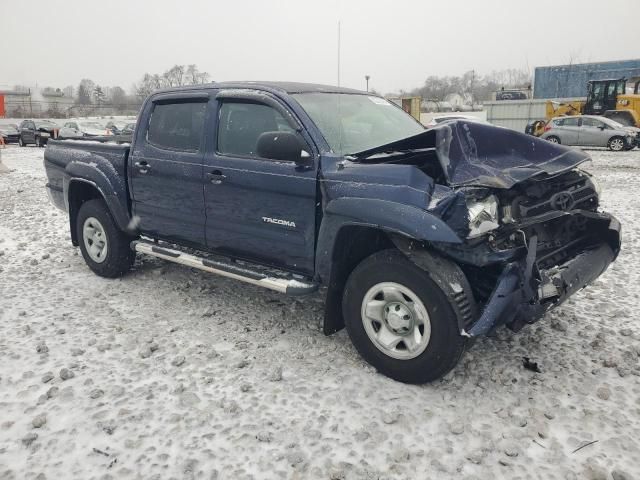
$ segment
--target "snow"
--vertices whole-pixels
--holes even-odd
[[[617,262],[598,280],[541,321],[517,334],[502,329],[495,338],[479,338],[446,379],[426,386],[405,386],[376,373],[359,357],[344,331],[327,338],[320,331],[323,305],[319,297],[293,298],[151,258],[139,258],[133,271],[118,281],[93,276],[70,241],[67,217],[48,203],[42,161],[43,149],[10,147],[0,152],[10,173],[0,174],[0,478],[128,479],[149,478],[289,479],[541,478],[607,478],[615,468],[640,477],[639,295],[640,291],[640,151],[621,153],[593,150],[594,163],[586,166],[603,185],[603,207],[618,216],[623,226],[623,249]],[[540,365],[542,374],[522,368],[524,355]]]

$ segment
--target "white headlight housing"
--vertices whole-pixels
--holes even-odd
[[[467,238],[475,238],[480,236],[499,227],[498,218],[498,203],[497,199],[494,195],[490,195],[481,200],[467,200],[467,207],[469,215],[469,227],[470,231]]]

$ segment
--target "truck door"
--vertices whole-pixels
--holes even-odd
[[[149,123],[140,124],[129,160],[128,170],[132,195],[132,209],[139,222],[139,231],[152,237],[204,245],[205,241],[204,229],[205,225],[203,190],[203,170],[204,143],[203,136],[208,98],[177,97],[163,96],[148,104],[141,116]]]
[[[30,120],[24,120],[21,124],[21,135],[22,139],[25,144],[31,144],[35,143],[35,123]]]
[[[279,161],[260,157],[256,152],[257,138],[264,132],[284,131],[296,132],[290,123],[292,118],[284,106],[244,100],[237,98],[218,99],[215,108],[216,128],[214,133],[215,140],[206,154],[204,172],[205,178],[206,240],[210,248],[227,254],[305,273],[312,273],[314,264],[317,167],[302,167],[291,161]],[[305,151],[312,152],[310,147]]]

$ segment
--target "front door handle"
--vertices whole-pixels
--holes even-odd
[[[207,177],[211,183],[217,185],[222,183],[226,178],[226,176],[219,170],[215,170],[207,174]]]
[[[147,161],[143,160],[134,163],[134,166],[137,167],[142,174],[146,174],[150,169],[151,168]]]

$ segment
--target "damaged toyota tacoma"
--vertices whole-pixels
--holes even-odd
[[[515,331],[535,321],[602,274],[620,251],[620,222],[600,209],[597,181],[578,167],[590,158],[586,153],[491,125],[464,121],[446,122],[427,130],[401,109],[381,97],[354,90],[306,83],[220,83],[155,92],[144,102],[130,146],[88,141],[50,141],[44,155],[48,192],[54,205],[68,212],[72,243],[79,246],[86,263],[98,276],[118,277],[130,269],[138,252],[288,294],[301,295],[319,290],[326,299],[324,330],[329,335],[345,327],[357,351],[380,372],[402,382],[423,383],[438,379],[453,368],[472,338],[488,334],[503,324]]]

